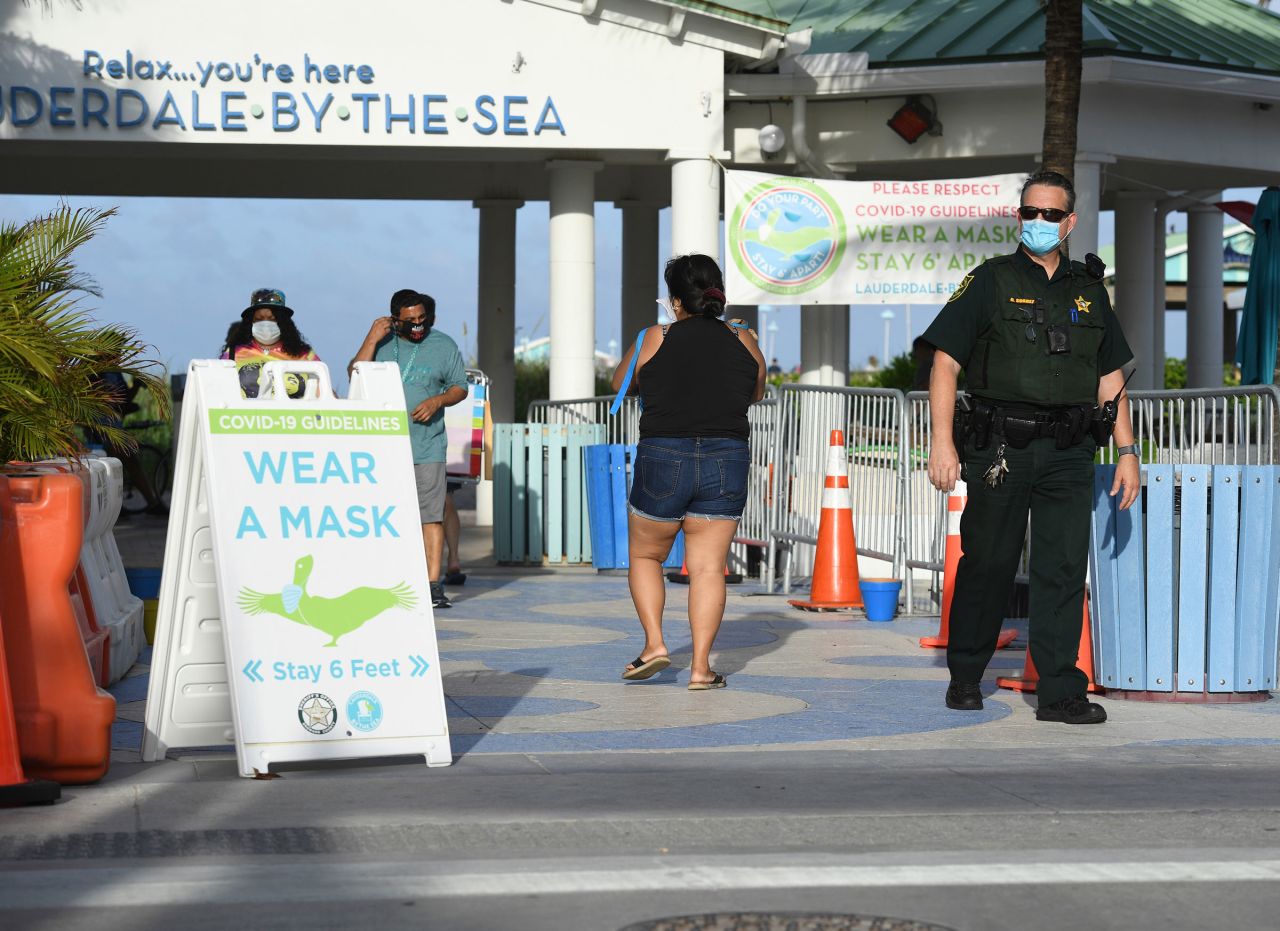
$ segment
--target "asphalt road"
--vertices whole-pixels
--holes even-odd
[[[72,791],[60,807],[0,812],[0,928],[285,928],[614,929],[663,916],[726,911],[805,912],[890,916],[960,929],[1209,928],[1275,929],[1280,917],[1280,748],[1239,745],[1051,750],[665,752],[470,756],[446,770],[409,765],[289,773],[265,783],[226,777],[230,761],[177,762],[119,770],[108,785]]]

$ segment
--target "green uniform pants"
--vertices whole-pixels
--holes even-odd
[[[961,522],[962,549],[951,610],[947,659],[953,680],[979,682],[995,650],[1007,600],[1014,580],[1030,513],[1030,652],[1039,676],[1037,695],[1041,707],[1071,696],[1085,696],[1088,678],[1076,666],[1081,629],[1092,506],[1095,444],[1090,440],[1067,450],[1057,450],[1053,438],[1033,440],[1026,448],[1005,450],[1009,472],[1000,486],[990,489],[983,479],[1000,445],[995,436],[986,450],[976,450],[971,440],[964,444],[961,457],[968,498]]]

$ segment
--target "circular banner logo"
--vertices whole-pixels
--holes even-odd
[[[325,734],[332,730],[337,722],[337,716],[336,705],[328,696],[321,693],[310,693],[303,698],[298,707],[298,718],[302,727],[310,733],[318,735]]]
[[[845,220],[836,202],[819,186],[805,179],[780,177],[763,182],[752,188],[738,204],[729,223],[729,249],[740,272],[757,287],[775,294],[799,294],[817,288],[836,271],[845,248]]]
[[[365,732],[370,732],[374,730],[382,723],[383,711],[380,701],[374,694],[368,691],[357,691],[349,697],[346,708],[349,724],[358,730]]]

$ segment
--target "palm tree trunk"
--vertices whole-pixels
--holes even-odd
[[[1079,111],[1083,31],[1082,0],[1041,0],[1045,13],[1045,113],[1042,149],[1042,169],[1055,171],[1073,180],[1077,141],[1077,127]]]

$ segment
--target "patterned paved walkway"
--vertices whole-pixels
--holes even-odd
[[[952,713],[941,704],[947,676],[943,651],[919,649],[918,637],[936,632],[936,617],[873,623],[852,616],[805,614],[787,606],[782,597],[756,595],[754,586],[733,587],[713,663],[730,680],[728,689],[710,692],[687,692],[688,636],[685,586],[668,586],[667,625],[674,666],[645,683],[620,680],[621,668],[639,652],[643,641],[623,579],[582,570],[524,572],[513,569],[472,571],[465,587],[454,590],[455,608],[436,615],[454,754],[826,747],[884,749],[1115,746],[1153,744],[1280,744],[1280,704],[1195,706],[1106,701],[1113,720],[1102,728],[1072,728],[1035,722],[1031,698],[989,686],[987,708],[980,713]],[[114,743],[118,760],[138,760],[147,678],[146,658],[113,690],[120,704]],[[987,678],[1020,672],[1024,654],[1022,642],[996,655]]]

